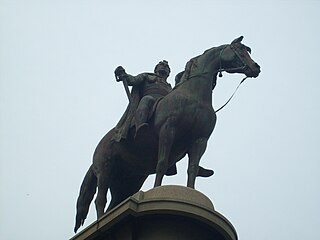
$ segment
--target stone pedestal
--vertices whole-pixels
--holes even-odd
[[[224,217],[214,210],[212,202],[204,195],[198,191],[190,188],[179,186],[159,186],[146,192],[140,191],[120,204],[97,221],[69,240],[237,240],[237,235],[235,230],[231,223]]]

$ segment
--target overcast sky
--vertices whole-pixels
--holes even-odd
[[[6,240],[29,239],[67,239],[73,236],[75,205],[81,182],[92,160],[93,152],[101,137],[116,124],[126,107],[127,99],[122,84],[115,81],[113,71],[118,65],[122,65],[128,73],[135,75],[143,72],[151,72],[160,60],[167,59],[171,67],[170,81],[173,86],[175,74],[183,70],[186,62],[206,49],[228,43],[237,37],[244,35],[244,43],[252,48],[252,57],[263,69],[257,79],[249,79],[243,84],[230,104],[218,114],[218,120],[201,164],[215,170],[215,175],[208,179],[197,179],[195,188],[211,198],[217,211],[229,219],[236,229],[240,239],[252,240],[285,239],[320,239],[320,206],[319,185],[320,181],[319,126],[320,121],[319,102],[320,81],[318,77],[320,49],[319,21],[320,11],[320,2],[311,0],[291,1],[194,1],[136,1],[78,0],[0,0],[0,223],[0,239]],[[213,105],[217,109],[227,100],[243,76],[224,74],[215,88]],[[178,175],[165,178],[164,184],[186,185],[186,158],[178,164]],[[92,203],[85,227],[96,220],[96,213]],[[154,176],[150,176],[143,187],[144,192],[152,187]]]

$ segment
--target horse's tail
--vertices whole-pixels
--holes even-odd
[[[75,234],[79,227],[83,225],[88,213],[89,207],[92,200],[96,191],[97,185],[97,179],[92,170],[93,166],[91,165],[86,174],[81,186],[79,196],[77,200],[77,208],[76,221],[74,229]]]

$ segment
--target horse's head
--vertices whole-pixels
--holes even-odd
[[[221,51],[220,56],[220,72],[225,71],[229,73],[242,73],[249,77],[254,77],[254,78],[258,76],[260,72],[260,66],[254,61],[252,59],[250,55],[251,53],[251,49],[243,44],[241,42],[244,36],[242,36],[232,41],[232,43],[224,46]]]

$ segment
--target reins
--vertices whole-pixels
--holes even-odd
[[[232,45],[226,45],[221,51],[219,55],[220,67],[218,71],[219,73],[219,77],[222,77],[222,71],[228,71],[233,70],[233,71],[245,69],[247,66],[247,65],[243,60],[239,54],[232,46]],[[234,52],[243,64],[243,66],[242,67],[232,68],[224,69],[222,68],[222,64],[221,57],[223,52],[227,46],[229,46]],[[224,104],[217,110],[214,112],[216,113],[225,107],[231,100],[239,88],[240,86],[248,77],[246,76],[247,77],[243,78],[234,91],[230,97],[225,104]]]
[[[225,107],[231,100],[239,88],[240,86],[248,77],[244,77],[246,78],[243,78],[234,91],[230,97],[225,104],[223,104],[220,108],[215,111],[215,113],[216,113]]]

